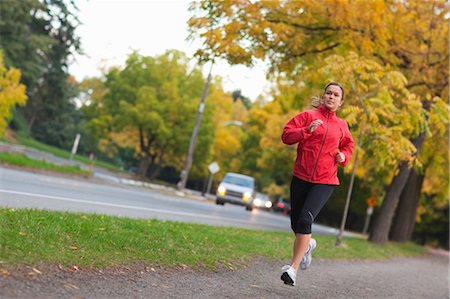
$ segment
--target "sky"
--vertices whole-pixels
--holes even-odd
[[[185,40],[188,34],[186,21],[191,17],[188,9],[189,1],[176,0],[75,0],[79,9],[78,17],[82,24],[78,27],[76,32],[81,39],[81,43],[84,54],[75,56],[74,61],[70,66],[69,71],[78,81],[82,81],[85,77],[101,76],[101,69],[113,66],[124,66],[127,56],[134,50],[138,50],[141,55],[150,56],[162,55],[168,49],[181,50],[191,57],[200,45],[199,41],[189,42]],[[243,95],[255,100],[257,96],[269,89],[269,84],[265,78],[265,66],[261,63],[250,69],[244,66],[230,66],[226,61],[220,61],[213,66],[212,75],[223,77],[223,86],[226,91],[241,90]],[[206,78],[211,64],[207,64],[202,68]]]

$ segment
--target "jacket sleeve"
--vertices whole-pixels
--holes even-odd
[[[308,132],[308,114],[303,112],[299,114],[293,118],[285,125],[281,138],[284,144],[290,145],[301,142],[311,136],[311,133]]]
[[[345,156],[345,161],[342,163],[338,163],[343,166],[347,165],[351,158],[354,146],[354,141],[350,132],[348,128],[348,126],[346,122],[344,122],[343,129],[344,135],[339,147],[340,152],[342,152]]]

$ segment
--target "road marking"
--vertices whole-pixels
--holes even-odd
[[[249,225],[249,222],[236,219],[229,218],[225,218],[221,216],[211,216],[207,215],[182,212],[173,211],[157,209],[141,207],[132,206],[128,205],[116,204],[103,202],[99,202],[72,198],[57,196],[48,195],[32,193],[17,191],[10,190],[0,189],[0,193],[6,193],[26,196],[35,197],[45,198],[78,203],[94,204],[95,205],[123,208],[135,210],[139,210],[153,212],[178,215],[182,216],[199,217],[218,220],[219,219],[227,220],[235,222],[238,222]]]

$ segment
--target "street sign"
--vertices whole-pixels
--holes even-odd
[[[219,165],[215,162],[214,162],[210,164],[209,163],[208,168],[211,173],[212,174],[213,174],[217,173],[220,169]]]
[[[367,204],[369,207],[373,207],[377,205],[378,203],[378,201],[376,197],[371,197],[367,199]]]

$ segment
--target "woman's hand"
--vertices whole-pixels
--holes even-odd
[[[345,162],[346,158],[345,156],[342,152],[338,152],[340,153],[337,153],[335,160],[336,158],[336,162],[341,163]]]
[[[315,119],[317,120],[312,121],[308,127],[308,132],[311,133],[315,130],[317,129],[317,127],[323,124],[323,121],[319,119]]]

